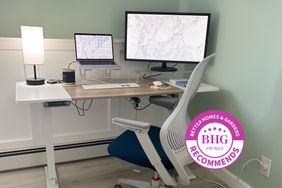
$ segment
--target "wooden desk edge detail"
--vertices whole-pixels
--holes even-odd
[[[65,89],[71,97],[72,100],[94,99],[113,98],[123,97],[142,96],[164,95],[171,94],[178,94],[183,93],[183,90],[172,86],[170,88],[166,89],[152,89],[146,85],[141,85],[141,87],[129,88],[123,88],[119,89],[119,88],[108,89],[86,90],[81,87],[81,85],[78,85],[74,87],[65,87]]]

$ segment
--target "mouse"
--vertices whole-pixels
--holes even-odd
[[[160,81],[153,81],[153,85],[156,86],[162,86],[164,84]]]

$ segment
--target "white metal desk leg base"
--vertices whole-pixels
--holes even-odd
[[[129,185],[139,188],[151,188],[151,183],[149,182],[136,180],[126,179],[118,179],[118,184],[122,184]]]
[[[56,178],[53,177],[49,178],[48,173],[49,175],[48,171],[48,167],[46,165],[45,170],[46,178],[46,182],[47,188],[59,188],[57,176]]]
[[[53,134],[53,127],[52,121],[51,110],[50,108],[46,108],[42,106],[43,111],[42,109],[43,115],[42,113],[43,119],[43,123],[42,121],[43,129],[43,133],[45,140],[46,149],[47,167],[45,168],[46,176],[47,188],[59,188],[58,182],[55,165],[54,153]]]

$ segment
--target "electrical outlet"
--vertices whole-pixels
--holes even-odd
[[[271,176],[270,175],[271,164],[272,160],[269,159],[264,156],[261,156],[261,160],[263,164],[264,165],[260,165],[260,173],[267,177]]]

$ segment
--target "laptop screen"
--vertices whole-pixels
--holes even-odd
[[[76,59],[79,60],[112,60],[114,59],[113,50],[113,44],[112,35],[110,34],[91,34],[79,33],[75,33],[74,36],[75,43]]]

